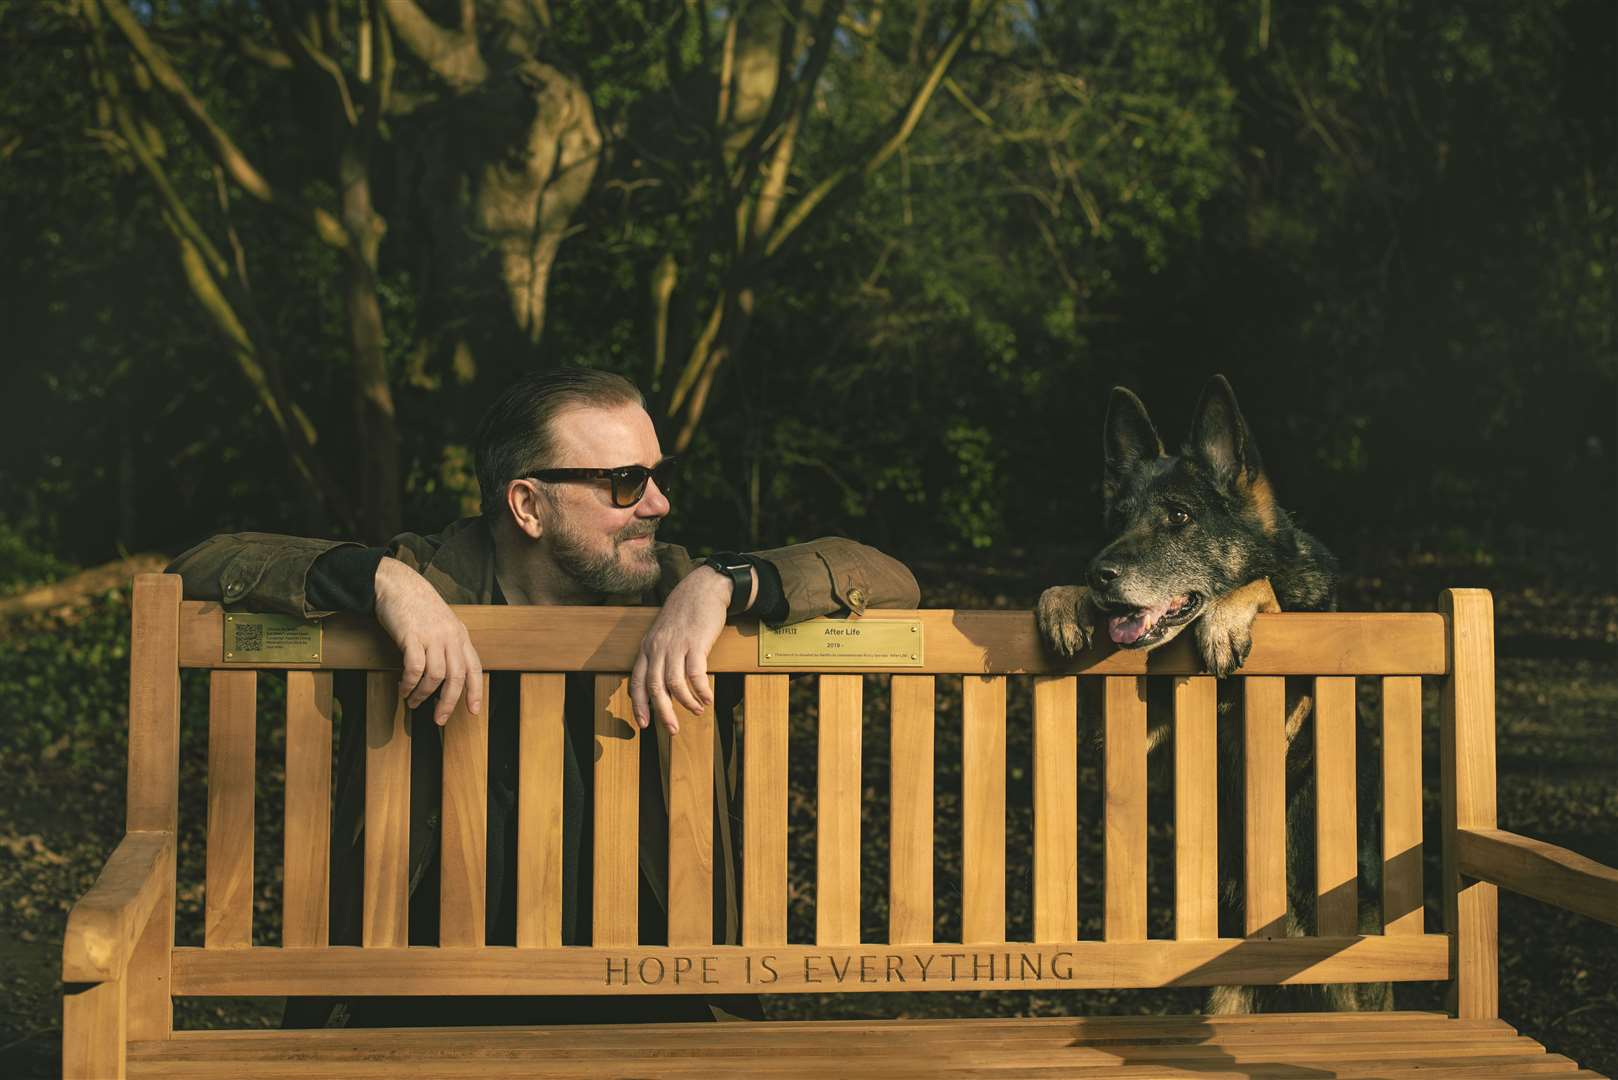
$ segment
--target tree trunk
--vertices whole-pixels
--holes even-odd
[[[455,30],[435,23],[410,0],[396,0],[385,8],[405,48],[452,89],[411,119],[428,150],[418,155],[417,195],[431,221],[434,258],[424,274],[421,304],[425,334],[442,355],[457,355],[458,376],[468,378],[466,355],[486,348],[529,357],[543,334],[550,274],[573,217],[586,198],[598,168],[602,139],[588,94],[580,77],[539,56],[549,29],[542,7],[497,0],[462,5],[462,25]]]
[[[360,503],[359,526],[366,541],[379,544],[401,530],[401,487],[399,435],[386,363],[386,339],[377,287],[378,256],[385,225],[373,209],[367,161],[352,139],[340,148],[338,165],[343,223],[353,242],[345,262],[345,290],[354,373],[356,483]]]

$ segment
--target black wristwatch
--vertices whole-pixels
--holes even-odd
[[[752,593],[753,565],[749,560],[734,552],[718,552],[709,555],[703,560],[703,564],[730,578],[732,585],[732,594],[727,609],[727,615],[739,614],[746,610]]]

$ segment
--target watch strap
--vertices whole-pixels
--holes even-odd
[[[746,609],[752,592],[753,566],[750,560],[735,552],[717,552],[709,555],[703,560],[703,564],[729,577],[732,583],[732,592],[726,615],[740,614]]]

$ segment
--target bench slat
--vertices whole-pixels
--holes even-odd
[[[1145,939],[1147,930],[1146,840],[1147,836],[1146,710],[1146,681],[1142,677],[1108,676],[1104,684],[1104,832],[1104,937],[1108,942]]]
[[[1418,934],[1424,932],[1424,892],[1422,856],[1422,822],[1421,677],[1399,676],[1382,679],[1382,906],[1384,934]]]
[[[1042,942],[1072,941],[1078,938],[1077,733],[1077,679],[1070,676],[1053,676],[1034,679],[1034,940]]]
[[[485,940],[487,863],[488,731],[491,704],[487,676],[483,677],[483,710],[477,715],[469,711],[464,693],[442,731],[443,767],[440,866],[440,943],[446,945],[481,945]]]
[[[1191,634],[1149,652],[1116,649],[1104,642],[1069,660],[1054,658],[1042,644],[1031,611],[871,610],[865,619],[915,619],[921,626],[924,648],[921,666],[905,670],[913,674],[1021,674],[1164,675],[1205,673]],[[1343,675],[1444,674],[1446,667],[1443,618],[1433,613],[1309,613],[1259,614],[1254,621],[1252,650],[1242,668],[1244,675]],[[519,606],[453,606],[468,630],[486,671],[531,670],[538,655],[554,670],[612,673],[632,670],[640,644],[657,613],[653,608],[592,607],[571,609],[566,620],[540,624]],[[400,655],[373,620],[335,614],[326,619],[321,665],[260,664],[261,668],[399,669]],[[218,667],[222,658],[222,611],[216,603],[191,601],[182,605],[180,661],[184,667]],[[781,669],[761,665],[755,626],[723,629],[709,657],[709,672],[774,673]],[[882,673],[891,669],[877,663],[864,670]]]
[[[328,943],[332,747],[333,743],[333,676],[325,672],[290,671],[287,675],[286,702],[286,772],[284,840],[283,943],[291,947],[321,946]]]
[[[988,943],[1005,941],[1006,763],[1006,677],[966,675],[963,679],[962,802],[963,824],[962,891],[962,927],[964,943]]]
[[[1317,802],[1315,842],[1317,846],[1316,877],[1317,933],[1330,936],[1354,934],[1358,926],[1356,747],[1357,720],[1354,679],[1341,677],[1323,677],[1315,679],[1315,797]]]
[[[1174,682],[1175,842],[1175,866],[1176,938],[1183,940],[1215,938],[1218,933],[1218,817],[1217,684],[1211,676],[1177,677]]]
[[[595,678],[595,729],[592,931],[595,945],[635,945],[638,941],[639,769],[641,731],[633,716],[627,675],[601,675]]]
[[[904,1077],[1041,1075],[1064,1076],[1439,1076],[1513,1075],[1575,1069],[1567,1059],[1545,1055],[1541,1046],[1516,1036],[1509,1027],[1407,1014],[1378,1014],[1387,1018],[1349,1024],[1317,1016],[1267,1016],[1232,1025],[1217,1017],[1159,1017],[1150,1025],[1045,1017],[1013,1022],[983,1019],[791,1022],[726,1025],[673,1024],[482,1029],[470,1043],[464,1029],[416,1029],[385,1031],[186,1032],[167,1043],[140,1043],[129,1050],[132,1075],[201,1076],[207,1066],[228,1060],[233,1075],[297,1077],[346,1073],[386,1077],[429,1062],[436,1073],[457,1076],[535,1076],[755,1075]]]
[[[816,941],[824,945],[851,945],[860,941],[860,871],[862,679],[860,675],[821,675],[819,682],[819,733],[817,829]]]
[[[565,678],[564,674],[523,674],[519,686],[519,729],[518,842],[516,940],[519,947],[553,947],[562,945],[563,799]]]
[[[362,920],[362,943],[371,947],[404,947],[407,943],[407,899],[411,739],[406,722],[404,703],[396,677],[390,672],[374,672],[367,675],[363,915]]]
[[[329,994],[339,982],[345,993],[424,995],[522,994],[791,993],[1100,988],[1439,980],[1448,975],[1450,938],[1442,933],[1421,935],[1169,941],[959,944],[738,946],[574,948],[531,950],[506,947],[367,950],[358,948],[217,950],[182,948],[174,951],[173,986],[178,995],[254,995]],[[683,977],[675,983],[676,961],[684,958]]]
[[[788,684],[787,675],[748,675],[744,683],[743,763],[744,775],[742,942],[747,945],[785,944],[787,933]]]
[[[244,948],[250,946],[252,923],[257,672],[250,670],[220,670],[210,674],[208,781],[204,942],[208,948]]]
[[[712,944],[713,938],[715,744],[716,734],[711,710],[698,715],[679,709],[679,732],[669,739],[668,841],[668,942],[672,945]]]
[[[889,917],[889,942],[894,943],[924,943],[933,941],[934,919],[933,864],[935,716],[935,677],[896,675],[891,679],[890,770],[891,775]]]
[[[994,1017],[917,1017],[902,1019],[783,1019],[719,1025],[705,1022],[634,1025],[605,1023],[558,1026],[480,1026],[479,1041],[467,1049],[474,1054],[486,1049],[496,1053],[525,1044],[597,1046],[604,1035],[626,1049],[645,1050],[748,1046],[757,1038],[788,1046],[811,1043],[826,1033],[858,1041],[915,1046],[919,1043],[989,1043],[1055,1048],[1078,1040],[1117,1041],[1201,1038],[1204,1043],[1239,1044],[1273,1039],[1278,1030],[1316,1035],[1326,1042],[1368,1037],[1397,1041],[1420,1039],[1466,1040],[1512,1038],[1516,1030],[1501,1020],[1458,1020],[1438,1012],[1399,1011],[1395,1012],[1198,1015],[1098,1015]],[[148,1042],[132,1049],[131,1058],[164,1057],[169,1060],[208,1060],[209,1048],[275,1045],[291,1037],[311,1047],[333,1047],[355,1056],[386,1047],[420,1049],[435,1047],[442,1035],[465,1036],[465,1027],[422,1027],[401,1029],[302,1029],[295,1034],[275,1029],[200,1030],[179,1032],[166,1048]]]
[[[1277,677],[1249,677],[1244,680],[1244,783],[1245,825],[1244,848],[1244,930],[1249,937],[1281,937],[1285,932],[1286,901],[1285,742],[1285,680]]]

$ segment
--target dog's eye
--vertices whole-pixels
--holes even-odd
[[[1170,509],[1168,516],[1168,523],[1172,526],[1183,526],[1189,523],[1191,519],[1189,514],[1185,511],[1180,509]]]

